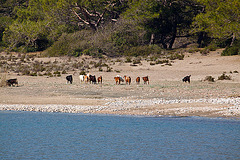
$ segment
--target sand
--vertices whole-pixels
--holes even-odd
[[[92,75],[103,76],[103,84],[92,84],[80,83],[79,76],[80,71],[76,70],[60,77],[56,77],[36,76],[38,77],[17,75],[14,73],[7,73],[7,78],[17,78],[19,83],[19,87],[0,87],[0,110],[14,110],[29,111],[52,112],[84,113],[103,114],[116,114],[154,116],[190,116],[213,117],[219,117],[240,118],[240,74],[233,71],[240,71],[240,56],[219,56],[222,50],[218,50],[206,56],[204,56],[199,53],[185,53],[185,60],[175,60],[171,62],[172,66],[166,65],[152,65],[147,61],[142,61],[142,65],[132,66],[128,63],[116,62],[111,64],[113,72],[100,72],[96,69],[89,70]],[[117,75],[126,75],[131,76],[132,80],[131,86],[124,83],[120,85],[116,85],[113,77]],[[150,81],[149,85],[143,84],[142,78],[140,84],[136,84],[135,79],[138,77],[149,76]],[[216,80],[224,72],[231,76],[232,80]],[[73,84],[66,84],[65,76],[73,74]],[[191,75],[191,84],[182,82],[182,78],[187,75]],[[215,78],[216,82],[203,81],[207,75]],[[117,74],[115,70],[121,71]]]

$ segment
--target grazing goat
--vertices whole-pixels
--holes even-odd
[[[79,75],[80,83],[84,82],[84,76],[86,75]]]
[[[98,79],[98,84],[101,83],[102,85],[102,76],[98,77],[97,81]]]
[[[17,79],[10,79],[6,81],[7,85],[10,86],[17,85],[18,87],[18,83]]]
[[[142,77],[142,78],[144,82],[144,84],[148,84],[147,83],[149,84],[149,79],[147,75],[146,77]]]
[[[73,81],[72,75],[68,75],[70,76],[66,76],[67,84],[69,81],[71,85]]]
[[[120,84],[120,77],[114,77],[116,84]]]
[[[86,84],[89,80],[89,77],[86,75],[84,75],[84,81]]]
[[[118,76],[114,77],[116,84],[118,83],[119,85],[121,81],[124,82],[123,78],[121,76],[117,75]]]
[[[189,82],[190,84],[190,79],[191,75],[187,75],[189,76],[185,76],[182,80],[184,82]]]
[[[128,83],[130,86],[131,81],[131,77],[130,76],[128,77],[125,75],[124,77],[127,85]]]
[[[136,83],[139,84],[140,82],[140,77],[137,77],[136,79]]]
[[[90,83],[95,84],[96,84],[96,78],[94,74],[94,76],[90,75],[89,76]]]

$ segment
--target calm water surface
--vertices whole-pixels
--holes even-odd
[[[0,159],[4,160],[27,159],[98,159],[192,159],[218,159],[240,159],[240,120],[215,119],[186,117],[187,118],[167,117],[160,118],[148,117],[94,115],[59,113],[14,112],[8,111],[0,111]]]

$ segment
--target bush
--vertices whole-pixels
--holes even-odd
[[[124,55],[131,56],[136,56],[134,57],[141,56],[147,56],[151,54],[160,54],[162,53],[162,49],[159,46],[155,45],[146,45],[142,46],[142,45],[140,46],[132,47],[124,52]]]
[[[125,63],[131,63],[132,61],[130,57],[126,57]]]
[[[37,76],[37,72],[33,72],[28,75],[32,76]]]
[[[218,48],[216,44],[213,43],[209,45],[205,48],[208,49],[210,50],[208,51],[216,51],[217,47]]]
[[[233,45],[234,46],[230,46],[226,47],[224,51],[223,51],[221,55],[224,56],[239,55],[240,55],[240,41],[236,41]]]
[[[81,75],[86,75],[85,71],[82,71],[78,74]]]
[[[204,80],[205,81],[214,82],[214,78],[211,76],[206,76]]]
[[[156,64],[165,64],[163,63],[168,64],[169,62],[169,60],[158,60],[157,59]]]
[[[141,63],[141,59],[139,57],[138,59],[134,59],[133,62],[133,64],[140,64]]]
[[[69,34],[62,34],[62,35],[51,47],[46,50],[46,54],[49,56],[61,56],[65,55],[74,56],[79,56],[83,54],[84,54],[83,51],[90,48],[92,46],[88,43],[92,35],[94,34],[90,31],[84,30],[81,31]]]
[[[206,55],[211,51],[207,48],[205,48],[199,52],[203,55]]]
[[[224,50],[223,51],[221,55],[224,56],[239,55],[240,55],[240,47],[238,46],[231,46],[233,47],[228,47]]]
[[[174,53],[176,54],[171,54],[169,58],[171,60],[180,59],[178,60],[183,60],[184,59],[184,55],[182,54]]]
[[[222,75],[218,77],[218,80],[231,80],[231,76],[227,76],[224,72]]]
[[[62,74],[58,71],[55,71],[53,74],[58,77],[62,76],[60,75]]]
[[[62,74],[67,74],[66,70],[64,70],[63,69]]]

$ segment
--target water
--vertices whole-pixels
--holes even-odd
[[[0,111],[0,159],[4,160],[27,159],[88,159],[155,159],[218,159],[240,159],[240,120],[217,119],[199,118],[195,117],[175,118],[166,117],[162,118],[146,117],[93,115],[77,114],[57,113],[16,112],[6,111]]]

